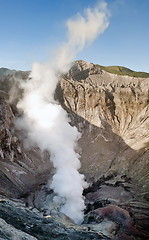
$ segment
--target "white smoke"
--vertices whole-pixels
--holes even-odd
[[[68,40],[57,52],[55,58],[51,64],[47,63],[43,64],[38,63],[34,63],[32,69],[29,80],[23,84],[24,94],[23,99],[18,103],[18,108],[23,111],[23,117],[17,120],[16,124],[27,131],[29,139],[40,147],[42,151],[46,150],[50,152],[51,160],[56,170],[51,186],[51,187],[57,195],[59,200],[62,204],[61,211],[73,219],[77,223],[81,223],[83,220],[84,200],[82,196],[83,189],[86,187],[86,183],[84,179],[84,175],[79,174],[78,170],[80,167],[79,155],[74,151],[76,142],[80,136],[76,128],[71,126],[68,119],[67,114],[64,110],[54,99],[54,92],[59,79],[59,74],[68,70],[68,65],[73,60],[77,53],[83,49],[85,45],[91,42],[108,27],[109,21],[108,23],[109,14],[106,3],[104,1],[94,9],[85,9],[84,16],[79,14],[73,19],[67,20],[68,36]]]
[[[79,14],[77,14],[74,18],[70,19],[66,22],[66,24],[68,31],[68,40],[58,51],[55,59],[57,64],[57,68],[61,70],[61,71],[65,71],[66,66],[76,57],[77,53],[81,51],[88,44],[92,43],[99,35],[103,33],[105,29],[109,26],[109,20],[110,14],[107,7],[107,3],[103,1],[102,1],[94,8],[88,8],[84,10],[84,14],[83,15]]]

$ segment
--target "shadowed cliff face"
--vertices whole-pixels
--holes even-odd
[[[49,179],[49,172],[50,164],[49,155],[46,153],[41,153],[38,148],[34,148],[31,150],[24,148],[23,144],[23,140],[26,136],[15,130],[14,123],[15,117],[10,106],[7,101],[9,96],[0,90],[0,121],[1,125],[0,126],[0,183],[1,181],[0,188],[0,193],[6,195],[14,197],[18,197],[25,194],[25,193],[29,192],[36,186],[43,183]]]

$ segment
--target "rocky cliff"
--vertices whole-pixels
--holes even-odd
[[[15,232],[17,232],[17,239],[22,239],[20,231],[29,235],[24,235],[25,239],[118,239],[142,239],[147,239],[148,235],[149,217],[149,207],[148,203],[149,197],[149,159],[149,93],[149,78],[138,78],[113,74],[105,71],[99,66],[82,61],[76,61],[72,66],[68,73],[62,76],[56,90],[55,97],[69,114],[70,120],[70,124],[75,125],[82,134],[78,144],[78,152],[80,153],[82,166],[81,171],[85,176],[90,185],[84,192],[86,207],[84,226],[78,228],[68,220],[64,221],[64,216],[49,220],[43,220],[43,212],[47,217],[50,211],[46,205],[47,198],[53,194],[48,188],[47,184],[53,173],[53,168],[50,162],[50,157],[47,152],[41,153],[38,148],[26,149],[23,143],[24,133],[15,128],[14,121],[19,114],[15,105],[22,94],[18,86],[19,81],[25,81],[28,77],[28,72],[19,72],[2,69],[0,76],[0,179],[0,194],[9,198],[19,199],[19,203],[14,203],[7,199],[3,200],[3,196],[0,205],[1,219],[0,223],[3,230],[0,233],[1,239],[15,239]],[[39,211],[35,217],[31,210],[26,209],[25,205],[33,209]],[[34,226],[30,228],[31,223],[26,219],[30,218]],[[55,225],[55,232],[51,232]],[[11,224],[11,235],[9,229]],[[60,218],[63,221],[60,225]],[[20,201],[24,206],[20,206]],[[16,211],[20,207],[20,212]],[[13,219],[13,214],[17,217]],[[48,233],[46,225],[49,229]]]
[[[81,158],[82,166],[82,171],[91,177],[95,177],[98,179],[102,174],[106,174],[109,172],[117,172],[123,174],[127,174],[141,186],[141,190],[145,195],[148,188],[148,163],[149,118],[149,78],[135,78],[127,76],[121,76],[109,73],[103,70],[99,67],[91,63],[87,63],[83,61],[77,61],[73,66],[67,75],[63,77],[59,87],[59,99],[70,114],[71,118],[82,134],[79,144],[82,150]]]

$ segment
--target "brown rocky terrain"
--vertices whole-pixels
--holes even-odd
[[[98,178],[104,174],[116,172],[127,175],[133,179],[131,180],[137,180],[137,184],[141,186],[141,191],[145,195],[147,194],[148,186],[148,165],[149,163],[148,158],[149,150],[148,152],[149,128],[149,78],[135,78],[127,76],[120,76],[106,72],[93,64],[82,61],[78,61],[73,66],[67,75],[63,77],[62,81],[60,82],[59,97],[61,93],[61,101],[73,120],[73,124],[76,125],[82,134],[79,144],[82,150],[81,157],[82,167],[82,171],[91,177]]]
[[[0,75],[0,162],[0,194],[10,199],[19,199],[19,204],[25,204],[31,208],[39,211],[37,216],[33,216],[31,211],[7,199],[4,201],[2,196],[0,206],[1,218],[0,225],[2,229],[0,232],[1,239],[15,239],[15,232],[17,232],[18,239],[23,239],[17,229],[25,234],[24,239],[111,239],[115,240],[140,239],[148,239],[149,215],[149,141],[149,78],[137,78],[112,74],[105,71],[96,65],[82,61],[76,61],[67,74],[63,75],[56,89],[55,97],[69,114],[71,124],[76,126],[82,135],[78,143],[78,151],[81,156],[81,171],[85,176],[90,185],[84,192],[86,207],[84,226],[79,228],[73,225],[74,230],[70,229],[62,230],[73,223],[67,219],[67,225],[64,220],[64,216],[61,216],[57,219],[63,219],[62,225],[53,219],[46,223],[42,219],[41,212],[48,216],[50,210],[45,207],[48,196],[52,196],[53,193],[45,186],[53,173],[53,170],[48,152],[41,153],[38,148],[26,149],[23,143],[25,137],[24,133],[16,130],[14,123],[15,118],[19,115],[16,108],[16,104],[21,94],[17,84],[21,79],[25,80],[28,76],[28,72],[10,72],[7,70],[6,74]],[[25,227],[31,224],[27,218],[35,219],[35,224],[32,229]],[[48,233],[45,223],[49,228],[55,226],[56,230],[51,234]],[[36,229],[37,222],[40,224],[41,228]],[[12,217],[13,213],[17,216],[14,220]],[[26,226],[21,225],[21,222],[25,222]],[[16,209],[20,207],[20,214]],[[9,230],[11,224],[11,238]],[[47,232],[45,236],[41,232]],[[20,218],[20,223],[16,221]]]

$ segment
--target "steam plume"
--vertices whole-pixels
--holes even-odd
[[[49,151],[53,164],[56,170],[51,186],[57,195],[57,201],[59,201],[61,205],[61,211],[73,219],[77,223],[81,223],[83,219],[84,201],[82,195],[83,190],[86,185],[83,175],[79,174],[78,170],[80,167],[79,155],[75,152],[75,145],[80,135],[75,127],[69,126],[67,114],[63,109],[54,99],[54,92],[59,79],[59,74],[68,70],[70,62],[73,60],[77,53],[83,49],[85,45],[90,43],[96,39],[98,35],[102,33],[107,28],[109,23],[108,21],[109,15],[106,3],[104,1],[94,9],[86,9],[83,15],[78,14],[75,18],[68,20],[66,24],[68,29],[68,41],[58,50],[53,63],[48,63],[42,64],[38,63],[34,63],[32,69],[29,80],[23,84],[24,94],[23,99],[18,104],[18,108],[23,111],[23,117],[17,120],[17,125],[27,131],[28,137],[31,141],[39,146],[42,151],[47,150]]]

